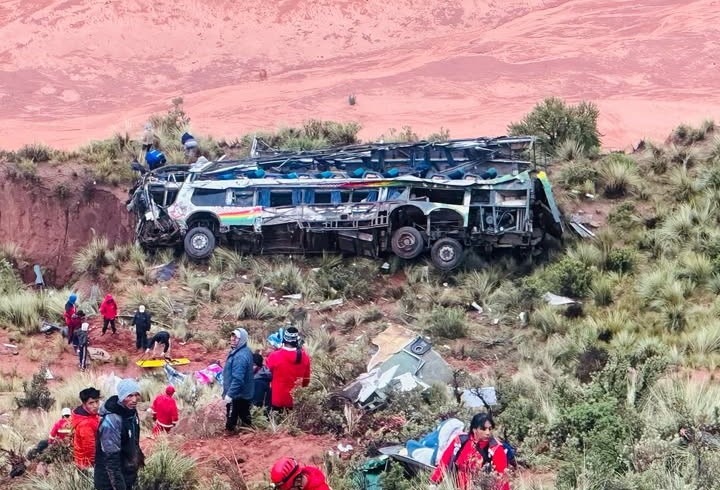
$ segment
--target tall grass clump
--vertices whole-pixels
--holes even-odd
[[[642,182],[638,172],[638,168],[636,162],[629,157],[621,154],[611,154],[602,161],[599,171],[600,180],[602,184],[603,193],[608,197],[615,198],[624,196],[636,190]]]
[[[303,292],[305,288],[306,282],[305,274],[298,266],[291,262],[275,264],[270,270],[262,276],[263,281],[277,292],[281,294],[294,294]]]
[[[591,294],[594,304],[599,307],[609,306],[613,301],[613,281],[608,275],[598,275],[592,280]]]
[[[502,279],[501,273],[495,269],[488,269],[486,270],[469,272],[463,276],[461,286],[463,293],[472,301],[478,302],[480,304],[485,305],[488,299],[496,288],[499,286]]]
[[[144,468],[138,474],[137,490],[192,490],[198,485],[199,481],[196,469],[196,461],[189,457],[185,456],[165,443],[160,443],[154,447],[150,456],[146,459]]]
[[[467,336],[468,328],[465,311],[461,308],[457,307],[452,307],[448,308],[440,306],[436,306],[431,312],[426,322],[426,330],[430,335],[449,339],[457,339]]]
[[[99,274],[105,266],[110,264],[108,253],[110,249],[107,238],[105,236],[100,237],[94,236],[90,243],[76,253],[73,260],[73,267],[75,271],[81,274],[87,273],[95,276]]]
[[[20,148],[16,153],[17,157],[31,161],[34,163],[40,163],[49,161],[52,159],[55,152],[51,147],[42,143],[33,143],[31,144],[27,144]]]
[[[233,316],[236,320],[248,319],[263,320],[284,317],[287,312],[287,308],[280,307],[272,303],[266,296],[259,292],[249,292],[244,295],[236,304],[228,308],[227,312]]]
[[[242,271],[247,267],[246,261],[244,257],[236,252],[223,247],[220,247],[215,249],[209,263],[210,267],[213,271],[227,275],[229,277],[233,277]]]
[[[33,334],[38,332],[40,324],[41,318],[48,313],[47,306],[43,297],[35,292],[21,290],[14,293],[0,295],[0,320],[3,324],[17,327],[24,334]]]
[[[19,485],[22,490],[95,490],[92,473],[80,470],[73,464],[56,464],[48,474],[42,474],[31,472],[25,481]]]

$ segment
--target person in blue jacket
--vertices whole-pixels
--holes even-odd
[[[222,395],[226,405],[226,424],[225,428],[227,432],[235,433],[239,418],[243,427],[249,427],[252,423],[250,409],[254,395],[254,365],[252,352],[247,345],[248,333],[244,328],[237,328],[232,332],[230,341],[231,349],[226,360],[223,371],[223,391]]]

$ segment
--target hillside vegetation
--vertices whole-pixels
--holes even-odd
[[[523,467],[513,481],[513,489],[720,489],[720,452],[715,435],[720,427],[720,390],[714,377],[720,354],[720,138],[711,120],[698,127],[680,126],[662,143],[642,142],[633,154],[601,154],[596,126],[597,109],[587,102],[574,107],[548,99],[509,130],[538,133],[551,160],[547,168],[563,209],[609,209],[606,223],[592,240],[576,240],[569,230],[562,248],[552,250],[529,270],[510,257],[483,257],[469,253],[463,269],[442,275],[422,262],[391,261],[390,274],[380,274],[380,261],[333,257],[244,257],[219,248],[208,264],[196,265],[179,258],[175,280],[165,285],[156,282],[154,266],[174,260],[169,253],[147,258],[137,246],[110,248],[98,238],[75,258],[78,276],[92,277],[102,290],[111,290],[127,305],[145,304],[178,335],[212,350],[222,348],[229,331],[239,323],[249,329],[254,346],[285,321],[302,322],[314,364],[313,382],[299,392],[296,410],[284,420],[258,425],[256,432],[270,437],[278,432],[328,434],[351,439],[361,448],[419,437],[448,414],[467,420],[471,412],[440,388],[394,396],[386,410],[366,414],[342,402],[334,393],[365,369],[368,339],[391,323],[403,324],[430,337],[441,354],[458,370],[456,388],[495,385],[500,401],[494,412],[501,429],[496,432],[516,446]],[[0,265],[0,324],[20,342],[41,317],[59,317],[66,291],[50,296],[20,288],[12,264],[22,252],[6,246]],[[179,443],[173,439],[155,451],[141,481],[140,490],[153,489],[159,464],[181,466],[185,480],[162,488],[229,488],[230,478],[206,478],[201,465],[176,453]],[[360,450],[351,461],[327,460],[333,489],[357,488],[350,471],[364,460]],[[186,391],[180,397],[188,417],[201,417],[211,394]],[[91,489],[79,474],[66,470],[53,473],[48,484],[55,488]],[[384,477],[387,489],[427,488],[425,479],[405,480],[397,468]],[[541,298],[547,292],[569,296],[580,302],[568,307],[548,306]],[[327,137],[309,133],[307,128],[286,131],[294,137],[331,142]],[[26,435],[14,440],[5,435],[0,441],[8,449],[33,440]],[[323,301],[344,297],[345,304],[333,310],[323,309]],[[221,426],[203,425],[208,446]],[[25,411],[12,421],[14,435],[30,415]],[[302,300],[291,304],[278,296],[301,293]],[[200,437],[196,429],[177,430],[180,437]],[[50,488],[28,479],[26,488]],[[688,438],[678,437],[679,428],[688,428]],[[58,400],[65,391],[60,387],[51,394]]]

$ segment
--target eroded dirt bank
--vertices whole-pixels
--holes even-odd
[[[11,180],[4,176],[0,181],[0,194],[2,201],[0,208],[0,234],[3,242],[13,242],[19,245],[27,264],[21,264],[23,279],[29,282],[35,281],[31,266],[38,262],[46,271],[44,278],[47,285],[60,286],[70,279],[72,272],[72,262],[74,255],[90,241],[94,235],[106,237],[111,245],[130,242],[134,239],[131,215],[126,210],[122,192],[93,185],[91,181],[79,186],[72,182],[35,183],[23,180]]]

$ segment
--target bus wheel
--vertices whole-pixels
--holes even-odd
[[[404,226],[395,231],[391,240],[391,246],[394,254],[403,259],[413,259],[421,254],[425,246],[423,238],[419,230],[411,226]]]
[[[437,268],[443,271],[449,271],[459,266],[463,259],[463,248],[459,241],[452,238],[442,238],[433,244],[431,251],[431,261]]]
[[[215,237],[212,231],[205,227],[196,227],[189,230],[186,234],[184,241],[184,246],[186,254],[192,259],[197,260],[207,259],[212,253],[215,247]]]

